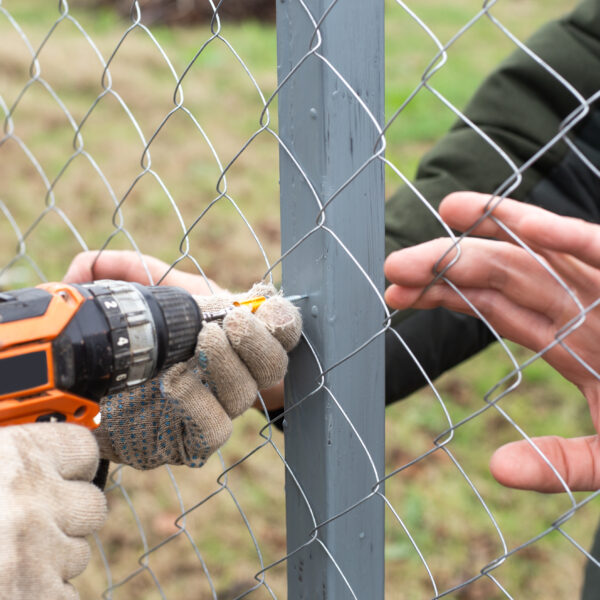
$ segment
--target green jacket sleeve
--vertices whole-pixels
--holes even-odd
[[[567,87],[519,48],[486,79],[465,110],[465,115],[499,146],[518,167],[524,164],[556,135],[563,120],[582,103]],[[421,160],[414,185],[435,209],[448,193],[467,189],[492,194],[511,177],[513,170],[495,149],[465,122],[460,119],[442,140]],[[525,171],[518,187],[510,193],[510,197],[540,205],[561,214],[576,216],[592,221],[600,221],[600,178],[581,161],[563,141],[551,146]],[[571,13],[560,20],[546,25],[526,43],[529,48],[562,76],[586,99],[600,90],[600,0],[585,0]],[[395,320],[394,328],[409,344],[417,359],[432,379],[482,349],[495,339],[480,321],[442,309],[417,313]],[[407,187],[402,187],[390,198],[386,206],[386,253],[444,235],[443,229],[417,196]],[[386,336],[386,383],[387,401],[391,402],[403,397],[425,384],[425,380],[392,331]],[[592,103],[589,113],[573,131],[572,138],[588,157],[600,168],[600,109]]]
[[[520,167],[557,134],[562,121],[581,103],[565,86],[523,51],[518,49],[487,78],[464,111],[465,115],[510,156],[511,160]],[[491,193],[501,186],[513,172],[505,160],[474,130],[460,119],[450,131],[421,161],[414,185],[433,207],[437,208],[444,197],[453,191],[468,190]],[[590,97],[600,89],[600,1],[586,0],[567,16],[542,28],[527,43],[528,47],[568,81],[584,97]],[[414,193],[407,187],[402,187],[390,198],[386,206],[386,253],[443,235],[443,229]],[[540,181],[547,177],[566,156],[568,148],[563,141],[548,149],[533,166],[524,172],[521,184],[510,195],[524,201]],[[550,207],[566,214],[570,214],[568,207]]]

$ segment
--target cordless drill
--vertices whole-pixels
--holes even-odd
[[[224,317],[229,309],[203,314],[191,294],[181,288],[165,286],[147,286],[121,281],[104,280],[82,285],[50,283],[15,291],[0,293],[0,425],[45,421],[64,421],[78,423],[92,429],[99,424],[99,399],[106,395],[124,390],[148,380],[167,367],[193,357],[197,336],[204,322]],[[265,297],[244,302],[254,311]]]

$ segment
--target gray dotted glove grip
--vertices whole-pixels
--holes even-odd
[[[196,298],[201,310],[214,310],[231,305],[234,300],[263,295],[270,296],[253,315],[247,307],[238,307],[228,314],[221,324],[207,323],[199,333],[195,356],[187,362],[175,365],[156,378],[127,392],[108,397],[101,402],[102,422],[96,433],[102,457],[142,469],[153,468],[163,464],[185,464],[192,467],[202,466],[210,455],[226,442],[232,431],[232,420],[254,404],[259,389],[271,387],[284,378],[288,363],[287,352],[297,344],[301,333],[301,318],[297,308],[277,294],[272,286],[258,285],[243,296],[222,295],[210,298]]]

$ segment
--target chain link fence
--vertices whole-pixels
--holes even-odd
[[[600,71],[591,70],[598,2],[585,1],[579,10],[581,56],[568,76],[556,54],[563,40],[524,42],[541,24],[572,9],[576,2],[536,1],[385,2],[376,2],[284,0],[278,3],[277,27],[256,22],[228,23],[214,2],[211,23],[186,29],[148,28],[143,21],[144,2],[133,2],[128,20],[106,7],[0,1],[0,210],[1,288],[8,289],[61,278],[74,254],[85,249],[126,249],[152,255],[232,289],[245,289],[265,275],[291,293],[304,294],[305,340],[294,353],[284,412],[252,411],[236,421],[234,436],[201,470],[175,467],[143,472],[116,466],[108,481],[109,521],[96,539],[91,565],[76,582],[82,598],[440,598],[578,598],[585,565],[592,575],[599,562],[589,552],[597,519],[597,493],[540,494],[503,488],[489,475],[488,460],[500,443],[547,434],[570,436],[594,433],[586,404],[576,389],[542,363],[548,348],[534,354],[468,322],[448,330],[434,318],[405,335],[410,316],[391,314],[383,300],[383,183],[399,212],[386,214],[395,247],[443,234],[462,242],[436,214],[439,200],[424,181],[444,177],[444,163],[433,151],[430,170],[415,173],[418,160],[455,122],[450,139],[451,189],[465,185],[499,199],[514,196],[555,208],[556,178],[540,176],[566,168],[576,197],[598,199],[597,139],[593,136]],[[539,102],[536,114],[520,115],[510,90],[492,82],[487,114],[464,108],[484,77],[514,50],[526,64],[526,78],[511,61],[503,68],[518,89],[530,87]],[[388,408],[383,422],[383,364],[387,364],[387,401],[420,391]],[[586,320],[576,319],[554,334],[561,345]],[[496,339],[498,344],[437,379],[445,370]],[[521,122],[530,124],[537,135],[515,145]],[[470,136],[476,160],[465,162],[461,136]],[[596,208],[581,200],[582,216],[596,221]],[[457,340],[475,337],[478,346],[457,351]],[[544,120],[544,108],[559,98],[560,110]],[[578,303],[579,317],[596,308]],[[469,292],[453,287],[467,304]],[[579,302],[564,283],[561,292]]]

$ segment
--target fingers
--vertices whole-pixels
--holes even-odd
[[[238,416],[253,404],[259,389],[271,388],[280,382],[286,374],[288,360],[286,350],[293,348],[298,342],[301,332],[301,319],[298,310],[289,302],[278,296],[273,296],[263,303],[254,315],[247,308],[241,307],[235,309],[224,319],[222,328],[215,323],[206,324],[199,334],[196,355],[198,369],[231,418]]]
[[[243,306],[234,310],[224,319],[223,326],[230,343],[242,360],[254,378],[259,389],[271,387],[283,378],[287,369],[288,360],[286,351],[276,338],[272,336],[265,324]]]
[[[80,481],[70,481],[61,486],[62,505],[56,513],[56,522],[65,534],[72,537],[83,537],[100,530],[106,521],[107,511],[106,497],[102,491],[94,485]]]
[[[172,418],[161,421],[158,442],[167,448],[176,444],[179,458],[175,464],[184,463],[192,467],[202,466],[211,454],[224,444],[233,432],[231,420],[225,409],[208,386],[203,383],[195,359],[191,359],[188,363],[181,363],[170,368],[165,374],[163,385],[165,394],[181,421],[180,426],[176,428]],[[173,464],[173,456],[161,455],[168,451],[159,446],[158,453],[161,457],[160,465],[165,462]]]
[[[487,194],[483,194],[475,192],[457,192],[449,195],[441,202],[439,209],[440,215],[449,226],[460,231],[465,231],[470,228],[488,211],[490,207],[494,207],[491,215],[500,220],[512,230],[516,232],[520,227],[523,219],[532,214],[546,211],[534,206],[509,199],[499,199]],[[470,233],[474,235],[507,239],[503,229],[496,224],[492,219],[486,218]]]
[[[561,216],[537,207],[509,199],[493,201],[496,205],[492,214],[529,245],[539,246],[546,249],[570,254],[592,266],[600,267],[600,235],[598,226],[575,218]],[[472,192],[459,192],[450,195],[444,199],[440,206],[440,214],[446,223],[457,230],[464,231],[472,226],[486,211],[491,196]],[[503,230],[490,219],[485,219],[472,233],[487,237],[507,238]]]
[[[86,568],[90,555],[90,546],[83,537],[71,537],[65,533],[53,517],[48,502],[52,500],[53,482],[46,482],[45,494],[39,494],[36,498],[29,493],[20,498],[13,497],[13,505],[4,511],[2,523],[0,554],[2,565],[0,576],[0,597],[14,599],[47,598],[51,599],[78,598],[77,594],[71,595],[71,588],[66,581],[80,574]],[[62,504],[62,512],[68,512],[69,504]],[[22,480],[19,485],[25,487]]]
[[[564,217],[534,206],[508,199],[500,200],[496,199],[491,201],[494,207],[492,215],[510,229],[517,237],[538,253],[545,257],[552,268],[571,287],[576,290],[581,300],[586,303],[596,300],[600,277],[596,269],[600,264],[600,228],[595,224],[568,217]],[[447,196],[440,206],[440,213],[450,226],[464,231],[476,222],[486,211],[490,196],[471,192],[460,192]],[[473,230],[473,234],[499,238],[516,243],[494,220],[487,217],[478,227]]]
[[[525,250],[505,242],[467,238],[460,242],[461,254],[457,261],[446,272],[445,276],[460,288],[474,288],[496,290],[516,305],[547,315],[551,320],[563,323],[572,316],[576,307],[563,288],[540,263]],[[450,248],[450,240],[442,238],[390,254],[386,260],[384,269],[387,279],[403,288],[402,292],[391,289],[386,292],[386,300],[394,309],[414,305],[418,298],[422,309],[427,301],[427,296],[438,294],[441,283],[423,291],[433,278],[432,273],[437,261]],[[447,264],[454,255],[455,251],[444,260],[440,268]],[[439,300],[450,299],[451,295],[442,295]],[[441,300],[435,306],[444,304]],[[538,293],[543,288],[544,294]]]
[[[249,291],[242,294],[239,294],[240,298],[247,299],[263,296],[268,298],[276,296],[278,292],[274,286],[271,283],[262,281],[254,284]]]
[[[410,306],[421,309],[430,309],[442,306],[454,311],[475,316],[482,315],[499,336],[507,338],[535,351],[540,350],[549,344],[556,332],[553,322],[544,314],[520,306],[507,298],[500,292],[494,290],[461,288],[462,297],[447,285],[435,285],[424,294],[414,298],[415,292],[411,287],[407,290],[399,286],[391,286],[386,292],[386,302],[393,307]],[[478,313],[472,310],[464,298],[480,311]],[[411,302],[406,302],[407,297]]]
[[[105,250],[101,252],[95,251],[83,252],[75,256],[64,278],[64,282],[87,282],[100,279],[113,279],[130,281],[148,285],[152,282],[148,279],[148,272],[153,281],[160,279],[168,269],[169,265],[155,258],[139,254],[133,251]]]
[[[266,327],[270,333],[283,347],[288,352],[297,345],[301,335],[302,325],[300,311],[292,303],[280,296],[272,285],[263,283],[254,285],[249,292],[238,294],[221,293],[206,297],[197,296],[195,299],[202,312],[209,312],[231,307],[235,301],[242,302],[263,296],[267,298],[256,310],[255,315]]]
[[[54,443],[48,443],[47,451],[56,453],[56,465],[60,476],[67,480],[92,481],[98,468],[99,454],[97,444],[92,433],[84,427],[72,424],[58,423],[54,424],[39,424],[42,427],[49,425],[53,431]],[[44,432],[44,436],[49,435]]]
[[[203,327],[198,337],[196,352],[197,365],[200,370],[201,376],[206,379],[213,393],[217,396],[227,415],[233,418],[245,411],[253,403],[258,391],[258,384],[253,375],[232,346],[224,330],[217,323],[209,323]],[[237,309],[249,314],[245,309]]]
[[[208,457],[229,438],[232,428],[230,418],[216,398],[212,389],[204,380],[195,358],[185,363],[179,363],[166,370],[163,374],[126,392],[107,397],[103,402],[103,424],[106,442],[110,444],[109,453],[116,457],[116,461],[140,469],[152,469],[164,464],[185,464],[191,467],[201,467]]]
[[[67,581],[74,578],[83,573],[89,562],[91,554],[91,550],[88,541],[82,538],[68,539],[67,548],[68,558],[63,565],[62,573],[61,573],[63,581]]]
[[[53,526],[41,529],[29,539],[30,547],[28,551],[29,562],[35,561],[39,563],[39,571],[35,580],[34,586],[38,588],[40,593],[27,596],[31,598],[63,598],[57,591],[61,592],[68,586],[67,581],[81,574],[89,562],[91,551],[88,541],[81,537],[73,538],[65,535]],[[54,592],[47,595],[41,591],[47,586]],[[43,549],[46,544],[47,549]]]
[[[95,475],[98,464],[98,447],[91,432],[82,426],[64,423],[34,423],[8,429],[2,434],[11,436],[14,447],[20,451],[22,462],[29,462],[32,456],[36,454],[43,456],[44,461],[49,461],[55,468],[62,479],[72,480],[91,481]],[[33,470],[36,461],[28,466]]]
[[[145,285],[154,284],[164,276],[161,284],[181,287],[193,294],[208,295],[222,291],[212,280],[206,280],[201,275],[188,273],[175,269],[169,270],[169,264],[148,255],[141,255],[134,251],[103,250],[102,252],[94,251],[83,252],[75,256],[63,279],[66,283],[88,282],[101,279],[111,279],[135,282]]]
[[[600,488],[600,445],[598,435],[586,437],[568,439],[557,437],[548,437],[534,438],[533,442],[553,466],[572,491],[592,491]],[[509,487],[544,492],[564,492],[565,488],[553,470],[526,440],[506,444],[495,452],[490,462],[490,468],[493,475],[500,483]]]
[[[279,296],[273,296],[261,305],[256,312],[257,318],[263,322],[273,337],[275,337],[287,352],[291,350],[298,344],[302,330],[302,324],[299,309],[290,302]]]

